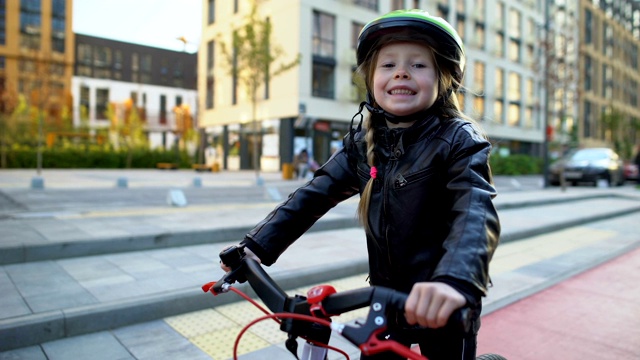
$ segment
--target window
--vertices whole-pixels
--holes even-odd
[[[313,67],[313,74],[312,95],[318,97],[334,99],[334,66],[314,62]]]
[[[474,99],[474,114],[479,118],[483,118],[484,116],[484,97],[482,96],[475,96]]]
[[[484,40],[485,34],[485,29],[484,25],[477,23],[476,22],[475,29],[474,40],[476,47],[480,49],[484,49],[485,43],[485,38]]]
[[[109,89],[102,88],[98,88],[96,91],[96,106],[95,108],[96,118],[101,119],[107,119],[107,112],[109,104]]]
[[[211,24],[215,22],[215,0],[208,0],[208,4],[207,8],[208,12],[207,11],[208,17],[208,24]]]
[[[22,48],[33,49],[39,49],[41,40],[41,0],[20,0],[20,45]]]
[[[509,34],[511,38],[516,39],[520,39],[521,37],[521,13],[517,10],[512,8],[509,13]]]
[[[51,46],[53,51],[56,52],[64,53],[65,49],[65,38],[66,16],[66,7],[65,0],[53,0],[52,5],[52,19]]]
[[[476,92],[480,93],[484,91],[485,68],[484,63],[477,60],[474,64],[474,92]]]
[[[313,37],[312,41],[313,47],[313,56],[329,57],[333,58],[335,54],[335,20],[334,16],[319,12],[314,11],[313,18]]]
[[[520,101],[521,99],[521,87],[520,80],[521,82],[521,77],[518,73],[511,72],[509,75],[509,89],[508,94],[510,102],[511,101]]]
[[[404,9],[404,0],[392,0],[391,5],[391,10],[397,10]]]
[[[147,54],[146,54],[142,56],[140,67],[142,72],[140,80],[140,82],[145,83],[151,83],[152,60],[152,59],[151,55]]]
[[[0,45],[5,45],[6,43],[6,0],[0,0]]]
[[[535,103],[536,99],[535,92],[534,81],[531,77],[526,80],[526,94],[529,105]]]
[[[139,72],[138,74],[139,68],[139,57],[138,53],[134,52],[132,55],[131,60],[132,82],[136,83],[139,82]]]
[[[212,71],[214,67],[214,41],[208,41],[207,44],[207,60],[206,58],[207,64],[207,74],[212,73]]]
[[[457,18],[456,30],[461,38],[463,40],[464,40],[465,30],[465,18],[459,15],[458,20]]]
[[[182,105],[183,101],[182,96],[178,95],[175,98],[175,105],[176,107],[180,107]]]
[[[167,100],[166,95],[160,95],[160,104],[159,115],[160,115],[159,119],[159,123],[164,125],[167,124]]]
[[[355,22],[352,22],[351,27],[351,48],[355,50],[357,46],[359,35],[361,31],[364,26],[364,24]]]
[[[312,38],[313,54],[312,87],[312,95],[325,98],[334,98],[334,75],[336,63],[335,56],[335,18],[328,14],[314,11],[313,16],[313,40]]]
[[[511,103],[509,106],[508,117],[507,122],[509,126],[516,127],[519,125],[520,121],[520,105],[517,103]]]
[[[495,97],[498,98],[502,98],[504,93],[504,72],[502,69],[498,68],[495,73]]]
[[[501,58],[504,54],[504,38],[502,34],[497,32],[496,36],[495,47],[495,55]]]
[[[503,115],[503,109],[504,107],[503,102],[500,98],[494,102],[494,111],[493,122],[497,124],[502,124],[503,120],[502,121]]]
[[[593,40],[592,41],[593,37],[592,31],[593,27],[593,17],[592,13],[589,9],[585,9],[584,34],[584,39],[583,39],[585,44],[591,44]]]
[[[85,118],[88,117],[88,113],[90,109],[90,90],[88,86],[82,86],[81,84],[80,91],[80,113],[81,118]]]
[[[214,106],[214,79],[212,75],[208,75],[207,77],[206,88],[205,101],[205,105],[207,109],[212,109]]]
[[[205,105],[207,109],[212,109],[214,106],[214,82],[213,71],[215,63],[214,51],[215,45],[214,41],[209,41],[207,44],[207,57],[206,84]]]
[[[378,1],[376,0],[353,0],[354,5],[363,7],[374,11],[378,11]]]
[[[79,63],[82,64],[91,65],[92,61],[92,46],[89,44],[78,43],[78,50],[77,58]]]
[[[510,39],[509,44],[509,60],[513,62],[520,62],[520,41],[517,39]]]
[[[93,63],[95,67],[103,67],[110,66],[112,61],[112,53],[110,48],[102,46],[95,47]]]

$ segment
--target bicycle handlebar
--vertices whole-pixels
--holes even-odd
[[[227,291],[234,282],[248,282],[257,295],[273,313],[290,313],[314,316],[325,319],[350,311],[369,306],[370,310],[365,323],[359,326],[337,325],[332,324],[332,329],[338,331],[341,335],[366,353],[372,354],[386,350],[390,350],[402,355],[407,355],[408,348],[392,341],[377,339],[377,335],[386,329],[388,324],[388,316],[392,313],[402,314],[408,295],[385,287],[375,286],[340,292],[336,292],[331,286],[321,286],[310,289],[306,297],[297,295],[293,297],[288,296],[266,272],[258,262],[244,255],[244,246],[233,246],[223,250],[220,254],[221,262],[232,269],[211,287],[211,283],[203,286],[203,290],[217,295]],[[321,329],[304,321],[289,319],[282,319],[281,330],[287,332],[290,337],[300,336],[328,344],[331,329]],[[450,319],[448,326],[453,326],[460,331],[467,332],[470,327],[471,310],[467,308],[455,310]]]

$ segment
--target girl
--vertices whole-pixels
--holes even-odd
[[[454,29],[444,20],[419,10],[398,10],[367,23],[360,34],[357,49],[358,73],[362,78],[368,96],[353,119],[360,117],[360,124],[345,137],[343,147],[315,172],[313,179],[293,193],[250,232],[242,242],[250,254],[268,266],[319,218],[341,201],[359,193],[361,197],[358,214],[366,232],[369,260],[370,283],[410,293],[405,308],[406,323],[430,329],[408,330],[399,326],[388,331],[390,337],[404,344],[419,343],[424,355],[431,359],[474,359],[482,296],[487,292],[489,262],[498,243],[500,225],[492,199],[496,195],[488,162],[491,146],[473,122],[461,113],[455,92],[461,87],[465,58],[462,42]],[[449,333],[444,326],[453,311],[466,305],[474,309],[474,324],[470,334]],[[390,353],[366,359],[396,359]],[[370,115],[362,125],[364,106]]]

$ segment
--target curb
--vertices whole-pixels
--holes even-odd
[[[141,236],[96,239],[85,241],[67,241],[43,244],[0,247],[0,265],[4,265],[37,261],[52,260],[85,256],[119,253],[184,246],[198,245],[241,240],[254,226],[243,226],[196,231],[166,232]],[[355,218],[330,219],[320,220],[306,232],[327,231],[360,226],[358,222]]]

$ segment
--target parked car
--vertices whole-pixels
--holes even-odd
[[[549,183],[552,185],[559,185],[563,173],[567,184],[575,185],[579,183],[591,183],[597,186],[601,184],[608,186],[622,185],[625,179],[623,162],[615,151],[608,148],[587,148],[572,151],[551,165],[549,169]]]
[[[625,178],[627,181],[631,181],[640,182],[640,176],[639,172],[640,172],[637,165],[632,163],[625,163],[624,166],[624,174]]]

